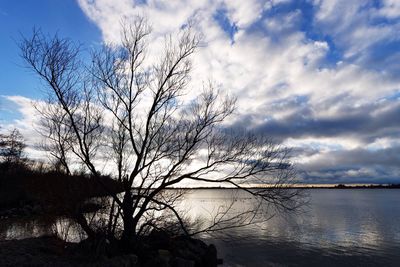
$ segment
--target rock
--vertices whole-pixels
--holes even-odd
[[[165,249],[169,248],[170,244],[170,237],[167,233],[163,231],[153,230],[150,234],[148,238],[152,247],[158,249]]]
[[[22,215],[25,216],[29,216],[30,214],[30,209],[29,208],[25,206],[25,208],[24,206],[21,210]]]
[[[171,254],[168,250],[160,249],[159,248],[158,252],[160,259],[166,263],[170,263],[169,262],[171,258]]]
[[[130,266],[130,262],[124,258],[122,257],[116,257],[112,259],[107,262],[107,265],[114,267],[128,267]]]
[[[136,266],[138,262],[138,259],[137,255],[133,254],[131,254],[127,256],[129,258],[131,266]]]
[[[204,255],[203,260],[204,266],[211,267],[216,267],[217,265],[217,252],[216,247],[212,244],[210,244],[207,249]]]
[[[198,251],[193,251],[188,249],[182,248],[177,251],[177,256],[182,258],[185,259],[194,261],[196,264],[196,266],[201,266],[202,260],[202,256],[201,258],[202,253]]]
[[[178,257],[176,257],[172,262],[172,266],[175,267],[195,267],[195,262],[190,260],[185,259]]]
[[[156,255],[152,258],[148,258],[141,266],[152,267],[170,267],[170,266],[169,262],[166,262],[161,259],[161,258]]]
[[[138,257],[134,254],[130,254],[128,255],[124,255],[111,258],[110,258],[106,260],[102,260],[98,262],[97,263],[98,266],[117,267],[134,267],[139,265],[137,265],[138,261]]]
[[[37,205],[34,205],[32,209],[33,213],[38,214],[40,214],[42,211],[42,207],[40,205],[36,204]]]

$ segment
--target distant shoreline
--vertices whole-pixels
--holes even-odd
[[[281,187],[280,189],[400,189],[400,184],[367,184],[363,185],[357,184],[324,184],[322,185],[297,185]],[[168,188],[171,190],[195,190],[216,189],[238,189],[233,187],[176,187],[174,188]],[[245,189],[274,189],[274,186],[244,186]]]

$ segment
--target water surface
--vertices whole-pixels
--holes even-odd
[[[400,266],[400,190],[396,189],[311,189],[310,194],[310,203],[301,214],[282,216],[277,216],[264,223],[231,230],[224,234],[205,238],[217,245],[219,256],[223,258],[226,266],[369,266]],[[202,203],[197,207],[204,207],[223,200],[228,191],[209,190],[205,192],[195,191],[192,196],[192,201]]]
[[[400,189],[313,189],[309,190],[310,202],[300,214],[277,216],[263,223],[228,230],[219,234],[207,235],[201,235],[206,242],[213,243],[217,246],[218,256],[224,260],[224,266],[400,266]],[[231,201],[233,194],[236,198],[235,209],[244,209],[252,203],[246,194],[238,194],[235,190],[204,189],[192,190],[186,197],[182,207],[188,209],[190,217],[211,218],[217,207]],[[50,220],[34,219],[36,220],[3,220],[0,224],[0,239],[24,238],[43,235],[55,230],[71,240],[79,240],[76,229],[72,228],[65,229],[66,219]]]

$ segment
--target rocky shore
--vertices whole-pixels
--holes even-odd
[[[213,267],[223,262],[217,259],[217,252],[214,245],[207,245],[200,240],[195,239],[182,236],[173,238],[169,237],[161,232],[155,232],[143,241],[143,246],[142,250],[135,254],[94,253],[88,242],[74,243],[69,243],[53,236],[15,240],[0,241],[0,266],[111,266],[126,266],[139,267],[143,266],[158,267],[193,267],[208,266]]]

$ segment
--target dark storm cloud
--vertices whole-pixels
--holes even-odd
[[[350,168],[356,166],[370,166],[395,167],[400,167],[400,146],[383,149],[376,150],[364,149],[360,148],[351,150],[343,150],[333,151],[329,153],[329,159],[327,156],[322,156],[320,160],[307,165],[308,170],[317,170],[321,168],[333,168],[336,166],[341,166],[346,168]]]
[[[267,119],[263,124],[253,127],[258,132],[273,137],[279,140],[284,140],[288,138],[321,137],[330,137],[351,136],[360,140],[366,143],[371,142],[381,137],[400,136],[400,104],[386,101],[384,103],[376,105],[372,105],[360,108],[354,108],[342,111],[338,114],[331,117],[327,117],[321,118],[311,112],[310,107],[301,107],[294,111],[289,115],[283,118],[278,119]],[[247,125],[252,116],[248,116],[237,125]]]
[[[328,153],[320,155],[318,159],[309,163],[299,164],[298,167],[301,170],[300,175],[303,180],[312,183],[324,182],[335,183],[368,183],[372,182],[387,183],[399,183],[398,178],[400,174],[400,146],[390,147],[390,148],[375,150],[370,150],[361,148],[350,150],[344,150],[332,151]],[[299,153],[299,157],[307,157],[308,151],[306,150],[303,154]]]

